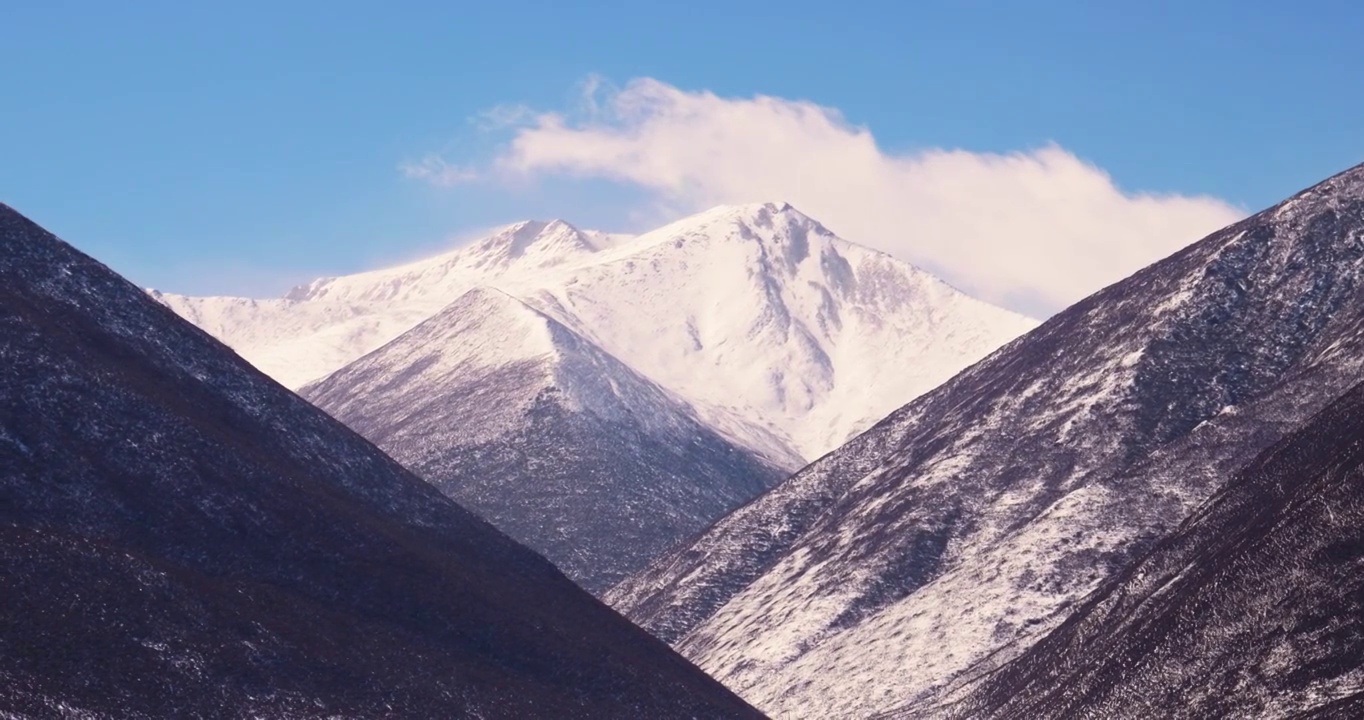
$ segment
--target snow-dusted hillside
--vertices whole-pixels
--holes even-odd
[[[1238,473],[1174,533],[1093,596],[1058,629],[945,708],[907,708],[901,717],[1032,720],[1086,717],[1141,720],[1157,717],[1202,718],[1364,718],[1364,499],[1364,385],[1359,385]]]
[[[1221,480],[1360,379],[1364,351],[1364,165],[1211,236],[1068,309],[905,407],[616,588],[607,599],[770,714],[795,717],[862,717],[899,707],[1011,657],[1065,617],[1068,609],[1185,517]]]
[[[635,238],[579,231],[562,222],[524,223],[446,255],[392,269],[316,281],[280,299],[193,298],[157,293],[158,298],[223,341],[282,383],[295,388],[330,373],[410,329],[477,285],[497,288],[553,318],[655,383],[684,399],[719,432],[790,468],[819,455],[1036,323],[965,296],[911,265],[843,240],[791,207],[767,204],[717,208]]]
[[[396,340],[301,391],[302,395],[385,449],[393,457],[519,541],[540,552],[587,590],[600,592],[784,477],[784,471],[759,459],[699,421],[689,406],[559,323],[497,289],[475,288]]]

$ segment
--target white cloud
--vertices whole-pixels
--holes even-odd
[[[518,112],[512,138],[487,169],[506,179],[556,175],[607,179],[644,188],[665,206],[689,213],[717,204],[785,200],[847,238],[921,265],[977,296],[1037,315],[1054,311],[1243,216],[1241,210],[1213,197],[1125,192],[1105,172],[1055,145],[1006,154],[933,149],[900,154],[882,151],[868,129],[850,125],[835,109],[775,97],[723,98],[708,92],[688,92],[652,79],[636,79],[622,88],[609,88],[594,79],[585,83],[583,106],[575,115]],[[434,159],[408,174],[446,184],[474,179],[478,173]]]
[[[440,187],[448,187],[463,183],[472,182],[480,178],[480,174],[472,168],[451,164],[438,156],[431,155],[415,162],[405,162],[398,167],[406,177],[425,181]]]

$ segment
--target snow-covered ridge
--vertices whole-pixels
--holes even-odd
[[[450,305],[390,343],[346,366],[320,383],[307,385],[299,393],[341,418],[396,404],[408,418],[421,412],[425,404],[440,403],[444,433],[451,436],[440,449],[484,442],[513,430],[546,389],[553,389],[557,401],[573,412],[587,411],[606,421],[630,421],[655,434],[686,434],[696,426],[689,405],[636,373],[555,320],[499,290],[480,286],[469,290]],[[461,386],[475,387],[489,402],[449,403],[443,394]],[[342,391],[335,398],[323,399],[319,393],[333,384]]]
[[[300,391],[303,396],[372,441],[443,492],[541,554],[590,592],[601,592],[785,477],[784,467],[756,455],[699,419],[690,405],[619,361],[563,324],[496,289],[477,287],[400,337]]]
[[[194,297],[153,291],[152,295],[187,319],[219,338],[263,371],[293,390],[317,379],[393,339],[435,313],[476,285],[494,285],[500,279],[572,262],[627,240],[626,236],[579,230],[561,221],[516,223],[463,247],[430,258],[393,267],[338,277],[321,278],[293,289],[282,298]]]
[[[560,219],[547,222],[527,221],[508,226],[487,237],[441,255],[393,267],[339,277],[322,278],[292,289],[284,298],[297,301],[326,300],[352,302],[377,303],[436,296],[446,300],[451,292],[460,292],[472,277],[492,278],[562,265],[609,248],[629,239],[629,235],[613,235],[596,231],[581,231]]]
[[[889,256],[844,240],[788,205],[722,206],[653,231],[577,270],[570,280],[525,293],[529,302],[584,328],[585,334],[612,353],[690,399],[712,416],[727,413],[761,424],[786,439],[789,446],[807,460],[825,453],[882,417],[902,400],[924,393],[1007,340],[1032,327],[1033,322],[968,297],[929,274]]]
[[[559,322],[691,404],[706,422],[764,455],[793,468],[832,449],[901,404],[935,386],[1002,343],[1036,325],[1033,321],[968,297],[914,266],[842,239],[787,204],[721,206],[636,237],[579,230],[562,221],[519,223],[449,253],[398,267],[314,281],[279,299],[203,298],[156,294],[160,300],[219,338],[280,382],[297,389],[381,346],[431,316],[475,286],[494,287]]]

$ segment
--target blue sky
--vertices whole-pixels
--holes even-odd
[[[651,78],[671,89],[738,100],[763,95],[836,109],[849,127],[871,132],[879,149],[894,156],[942,148],[989,154],[1032,151],[1052,144],[1106,172],[1122,190],[1211,196],[1253,210],[1364,158],[1364,60],[1356,45],[1364,8],[1342,0],[1297,4],[1261,2],[1143,3],[1039,2],[349,3],[231,4],[19,2],[0,8],[0,198],[141,283],[184,292],[274,293],[314,275],[355,270],[428,252],[471,230],[526,217],[562,216],[580,225],[631,230],[708,198],[747,192],[740,186],[683,198],[595,161],[566,171],[545,160],[510,183],[504,174],[441,186],[405,176],[401,166],[433,157],[473,167],[494,165],[517,130],[485,122],[491,108],[582,113],[584,84],[593,76],[625,88],[633,78]]]

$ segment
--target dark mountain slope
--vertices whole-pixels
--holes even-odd
[[[1078,602],[1184,519],[1229,475],[1360,380],[1364,358],[1364,168],[1356,167],[1207,238],[1084,300],[903,408],[612,590],[607,599],[768,712],[854,717],[890,710],[1011,658],[1061,621]]]
[[[980,683],[954,710],[960,718],[1169,717],[1282,717],[1310,711],[1325,717],[1355,717],[1364,688],[1364,385],[1358,386],[1240,472],[1180,528],[1094,596],[1055,631]]]
[[[213,340],[105,268],[0,204],[0,553],[4,601],[0,621],[0,712],[35,717],[674,717],[755,715],[733,695],[572,584],[549,564],[457,506],[343,426],[269,380]]]
[[[404,465],[517,540],[540,552],[590,592],[602,592],[658,555],[785,477],[781,470],[709,428],[685,404],[559,322],[497,290],[478,287],[395,340],[299,392],[378,445]]]

